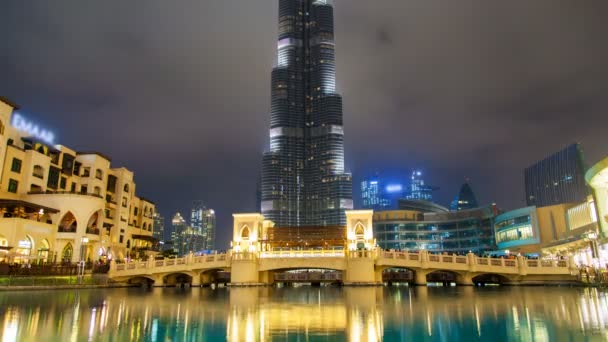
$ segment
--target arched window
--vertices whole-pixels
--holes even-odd
[[[242,228],[241,235],[242,240],[249,240],[250,232],[250,231],[247,225]]]
[[[70,262],[72,258],[73,254],[73,248],[71,243],[68,243],[63,249],[62,254],[62,258],[63,262]]]
[[[67,212],[63,217],[60,222],[59,227],[59,232],[75,233],[77,229],[77,222],[75,217],[71,212]]]
[[[98,221],[100,216],[100,211],[93,213],[89,219],[87,223],[86,232],[88,234],[99,234],[99,230],[97,228]]]
[[[131,244],[130,240],[127,240],[126,244],[126,248],[130,248]]]
[[[357,238],[362,237],[364,236],[365,232],[365,230],[362,224],[360,223],[358,223],[355,228],[355,234]]]
[[[94,194],[99,196],[100,194],[101,196],[101,188],[99,186],[95,186],[94,189]]]
[[[95,177],[98,179],[102,180],[103,178],[103,173],[100,169],[96,169],[95,173]]]
[[[127,184],[129,183],[125,184],[123,190],[128,193],[129,191],[129,184]]]

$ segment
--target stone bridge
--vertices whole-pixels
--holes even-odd
[[[285,272],[297,270],[329,270],[336,271],[335,281],[347,285],[375,285],[383,283],[383,272],[389,269],[408,270],[408,282],[423,286],[429,281],[453,282],[463,285],[472,285],[476,283],[528,284],[569,283],[576,281],[576,268],[571,261],[539,260],[529,260],[519,256],[514,259],[496,259],[479,257],[471,253],[465,256],[443,255],[433,255],[425,251],[409,252],[383,251],[377,247],[373,234],[373,211],[369,210],[346,211],[345,244],[332,249],[312,248],[284,250],[276,250],[269,241],[269,230],[274,224],[259,214],[234,214],[232,249],[228,253],[202,256],[189,256],[177,259],[153,260],[120,264],[111,263],[109,278],[118,281],[152,283],[156,286],[171,285],[187,283],[197,286],[220,282],[228,282],[225,272],[230,272],[230,284],[235,285],[264,285],[301,280],[319,281],[301,276],[292,276]],[[393,276],[391,280],[405,280]],[[331,280],[321,277],[323,281]]]
[[[188,283],[192,286],[200,286],[218,282],[218,272],[231,272],[231,285],[269,285],[280,282],[308,281],[313,282],[333,281],[347,285],[378,285],[383,283],[383,272],[387,270],[399,269],[411,271],[414,277],[408,282],[418,285],[426,285],[433,274],[438,273],[451,275],[447,281],[461,285],[473,285],[477,283],[493,282],[512,285],[525,284],[572,283],[576,281],[577,268],[568,260],[532,260],[521,257],[511,259],[479,257],[471,253],[465,256],[445,255],[436,255],[423,251],[417,253],[385,251],[375,249],[356,251],[313,250],[301,251],[261,252],[255,253],[247,252],[219,254],[196,257],[191,255],[185,258],[156,260],[151,259],[144,262],[131,262],[123,264],[111,264],[109,277],[116,281],[152,283],[156,286],[174,285],[180,283]],[[287,270],[338,270],[327,278],[312,279],[294,275],[286,275]],[[316,278],[318,272],[313,274]]]

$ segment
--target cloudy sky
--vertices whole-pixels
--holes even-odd
[[[607,2],[603,0],[467,1],[335,0],[338,71],[338,90],[345,96],[346,166],[353,172],[355,182],[376,169],[406,178],[412,167],[424,169],[428,182],[440,187],[435,197],[445,205],[456,193],[464,178],[469,177],[481,203],[495,202],[505,210],[524,205],[523,168],[572,142],[582,142],[589,165],[608,154],[608,43]],[[95,150],[112,156],[113,164],[135,170],[138,193],[157,202],[159,211],[168,218],[178,210],[186,213],[193,199],[202,199],[218,212],[219,246],[225,246],[231,233],[231,213],[255,210],[255,187],[262,152],[267,148],[270,99],[270,72],[275,60],[277,0],[84,1],[27,1],[4,2],[0,15],[0,94],[21,105],[21,114],[54,130],[60,143],[78,150]]]

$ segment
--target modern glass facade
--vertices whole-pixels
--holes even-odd
[[[405,198],[411,200],[418,200],[433,201],[432,193],[435,189],[434,187],[427,185],[422,177],[422,172],[418,170],[414,170],[411,177],[410,186],[408,193]]]
[[[539,244],[541,243],[536,207],[528,207],[506,212],[496,217],[495,226],[496,241],[498,249],[502,250],[513,249],[517,247]]]
[[[215,233],[216,219],[214,209],[209,209],[204,205],[202,201],[194,201],[191,213],[191,225],[193,229],[202,235],[203,243],[201,250],[215,250]]]
[[[464,183],[461,187],[459,193],[451,203],[450,210],[455,211],[467,210],[476,208],[479,206],[476,198],[472,190],[472,189],[468,183]]]
[[[403,186],[398,183],[387,183],[380,177],[371,177],[361,182],[361,205],[363,209],[384,210],[396,209],[398,200],[403,196]]]
[[[495,206],[457,212],[437,213],[425,213],[405,210],[378,212],[374,214],[374,232],[379,246],[384,249],[408,250],[412,251],[425,250],[433,252],[466,253],[470,251],[478,254],[491,250],[495,247],[494,236],[494,221],[497,211]]]
[[[585,172],[584,160],[582,150],[580,144],[572,144],[564,149],[548,157],[525,169],[525,184],[527,205],[539,207],[565,203],[579,203],[585,201],[587,197],[590,193],[586,185],[584,176]]]
[[[270,151],[264,154],[262,165],[261,194],[261,211],[266,218],[275,222],[276,226],[329,226],[346,224],[344,210],[353,208],[352,193],[352,177],[344,169],[344,136],[342,112],[342,99],[336,90],[333,6],[324,0],[279,0],[279,34],[277,46],[277,64],[272,73],[272,84],[270,134]]]

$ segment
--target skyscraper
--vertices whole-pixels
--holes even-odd
[[[406,194],[406,199],[413,200],[421,200],[432,201],[432,192],[437,189],[431,186],[427,185],[422,177],[422,172],[419,170],[413,170],[412,173],[409,191],[407,195]]]
[[[171,235],[173,243],[173,250],[179,255],[185,255],[191,252],[196,253],[204,250],[204,244],[206,239],[203,236],[201,232],[188,226],[186,222],[180,213],[176,213],[172,220],[173,231],[172,231]]]
[[[470,185],[466,181],[461,187],[457,196],[455,197],[450,206],[450,210],[455,211],[459,211],[478,208],[478,203]]]
[[[382,210],[397,209],[397,202],[403,195],[403,188],[402,184],[393,182],[389,183],[382,177],[378,173],[375,176],[364,179],[361,183],[361,206],[365,209]]]
[[[277,226],[328,226],[345,224],[344,209],[353,209],[352,192],[352,177],[344,169],[344,136],[342,112],[342,98],[336,91],[333,7],[327,0],[279,0],[278,60],[272,72],[271,118],[270,123],[270,151],[264,154],[262,165],[261,196],[261,210],[265,217],[275,222]]]
[[[194,201],[192,210],[191,211],[191,225],[192,229],[202,236],[203,244],[201,250],[213,250],[215,246],[215,229],[216,221],[214,209],[209,209],[204,205],[202,201]]]
[[[584,163],[583,153],[580,144],[575,143],[525,169],[525,178],[526,200],[528,206],[535,206],[540,207],[566,203],[577,203],[585,201],[589,192],[585,182],[584,175],[586,171]]]
[[[153,221],[154,219],[153,228],[153,237],[157,239],[160,242],[164,242],[166,239],[165,235],[164,222],[164,217],[162,216],[157,212],[156,211],[153,215]]]

